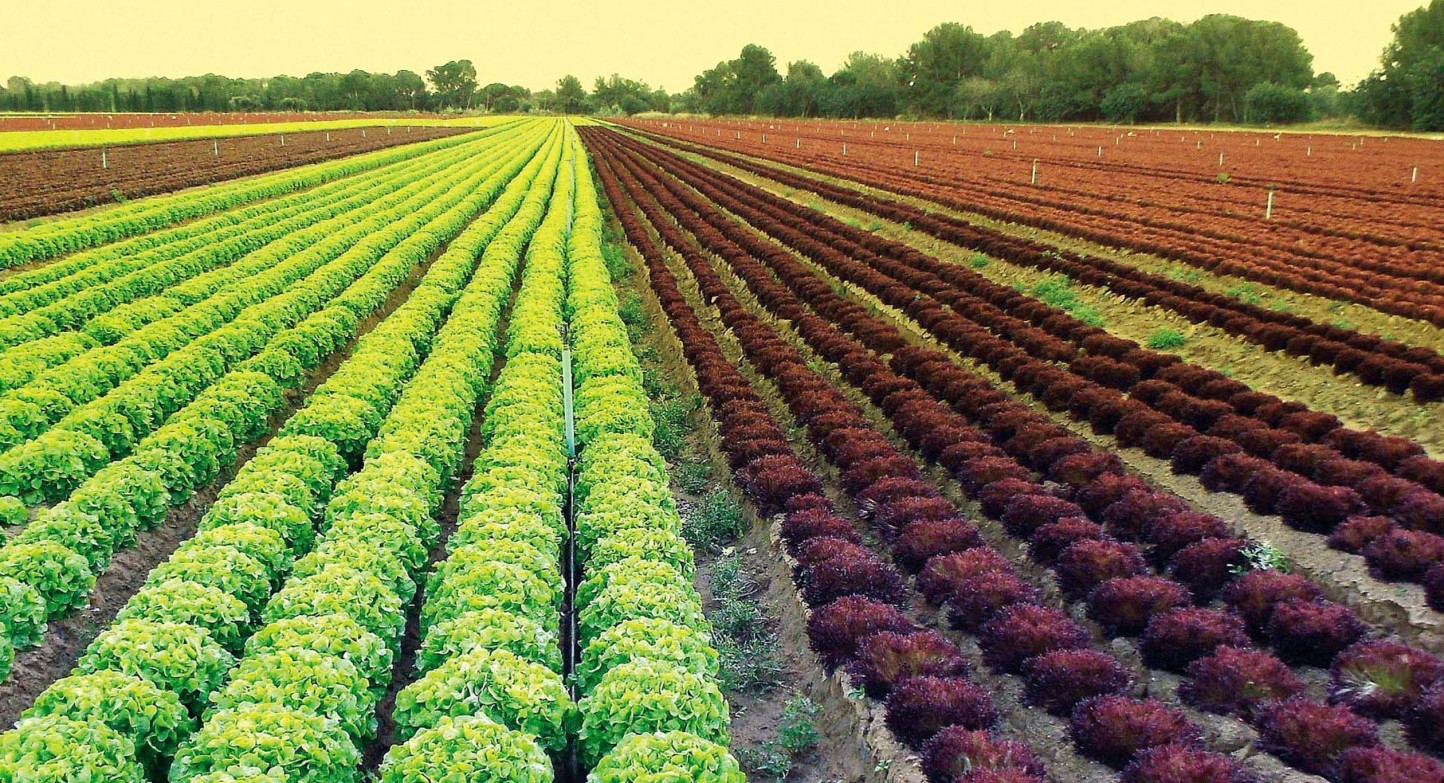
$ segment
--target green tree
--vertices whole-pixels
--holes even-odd
[[[584,113],[587,109],[587,93],[580,80],[576,76],[568,74],[558,80],[555,94],[556,98],[556,110],[565,114],[577,114]]]
[[[1245,122],[1259,124],[1275,124],[1305,121],[1311,118],[1311,104],[1309,94],[1303,90],[1267,82],[1262,82],[1251,87],[1245,96]]]
[[[910,47],[900,66],[900,77],[906,85],[906,99],[908,108],[921,114],[954,117],[959,115],[958,88],[966,78],[981,76],[990,56],[990,43],[988,38],[976,32],[970,27],[955,23],[944,23],[928,31],[921,40]]]
[[[1429,5],[1406,14],[1393,26],[1394,38],[1381,57],[1381,68],[1362,81],[1356,90],[1359,114],[1367,121],[1384,126],[1425,131],[1444,130],[1444,0],[1433,0]]]
[[[853,118],[870,117],[892,117],[897,115],[900,106],[901,90],[897,62],[879,55],[859,51],[851,53],[841,67],[829,80],[828,88],[821,97],[820,106],[822,113],[828,116]]]
[[[820,103],[827,88],[827,79],[820,67],[808,61],[796,61],[788,65],[788,73],[783,80],[768,87],[758,98],[756,107],[759,112],[776,116],[795,117],[816,117],[820,111]]]
[[[753,44],[748,44],[742,48],[739,57],[731,62],[731,70],[733,77],[731,86],[733,93],[732,102],[740,113],[754,113],[756,109],[756,98],[767,88],[783,81],[775,66],[775,58],[770,51],[763,47]]]
[[[1147,92],[1143,86],[1134,82],[1128,82],[1111,87],[1104,95],[1100,103],[1100,110],[1104,118],[1113,123],[1134,123],[1147,110],[1149,103]]]
[[[434,88],[439,107],[459,109],[471,107],[473,96],[478,86],[476,69],[470,60],[454,60],[428,70],[426,76]]]
[[[420,75],[408,70],[399,70],[395,76],[395,81],[398,109],[415,110],[424,106],[427,98],[427,90],[425,81]]]

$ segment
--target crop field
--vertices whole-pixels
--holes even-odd
[[[1439,145],[1415,138],[1053,126],[633,117],[617,121],[499,117],[475,125],[327,127],[123,145],[3,153],[0,160],[0,332],[0,783],[581,783],[1062,783],[1415,783],[1444,780],[1444,178]],[[293,117],[249,114],[246,128]]]
[[[0,155],[0,222],[21,220],[141,197],[389,147],[464,132],[461,128],[371,126],[330,131],[311,131],[121,146],[100,151],[93,146]]]
[[[164,119],[174,117],[183,119],[205,115],[114,115],[154,118],[155,125],[141,124],[140,120],[109,126],[88,122],[78,127],[69,127],[58,119],[56,128],[34,128],[8,116],[0,117],[0,152],[136,144],[193,139],[222,139],[227,137],[334,131],[367,127],[413,128],[418,127],[482,127],[507,118],[487,117],[446,118],[408,115],[392,117],[376,113],[355,113],[344,119],[335,119],[329,114],[291,117],[283,115],[236,115],[250,117],[251,121],[238,123],[197,122],[193,124]],[[4,128],[7,123],[15,127]]]

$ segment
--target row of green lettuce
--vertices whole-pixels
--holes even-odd
[[[280,239],[296,240],[299,231],[371,203],[430,172],[462,158],[491,139],[474,141],[352,176],[312,189],[213,217],[211,231],[137,253],[96,260],[57,279],[0,296],[0,359],[13,360],[29,356],[15,350],[18,345],[39,348],[35,343],[67,331],[81,331],[100,344],[111,344],[120,336],[114,331],[157,320],[267,266],[258,266],[250,254]],[[53,264],[4,280],[8,283],[34,277],[62,264]],[[184,294],[178,296],[170,289],[188,281]],[[327,232],[314,229],[301,236],[324,237]],[[2,380],[12,384],[12,370]],[[101,318],[116,311],[120,318]],[[245,256],[248,263],[235,263]]]
[[[466,181],[464,197],[438,214],[424,207],[422,225],[377,234],[375,247],[392,246],[351,273],[356,282],[323,308],[271,339],[259,353],[224,375],[189,404],[172,415],[126,457],[97,470],[63,502],[43,511],[0,550],[0,578],[8,591],[33,592],[43,612],[34,613],[35,599],[0,607],[0,631],[21,646],[38,642],[38,626],[85,604],[95,581],[115,551],[134,545],[138,530],[155,527],[165,519],[168,507],[182,503],[234,462],[240,448],[267,431],[269,418],[281,409],[286,389],[298,389],[307,374],[348,341],[367,318],[380,309],[413,268],[465,228],[479,212],[494,201],[548,135],[540,125],[523,144],[513,147],[511,159],[500,160]],[[305,407],[285,424],[289,432],[349,432],[346,445],[353,450],[366,442],[366,435],[353,410],[347,418],[332,408]]]
[[[657,781],[739,783],[745,779],[727,749],[728,707],[714,680],[718,660],[692,579],[693,565],[660,457],[651,444],[652,426],[635,361],[600,254],[600,215],[582,148],[569,133],[568,154],[547,215],[527,251],[526,273],[513,310],[505,348],[506,360],[483,417],[484,446],[462,495],[457,530],[448,542],[448,555],[428,582],[418,666],[423,675],[397,695],[394,732],[404,743],[391,749],[380,769],[382,783],[426,783],[442,780],[548,783],[563,753],[573,750],[598,783]],[[574,490],[576,556],[587,579],[577,586],[567,616],[562,568],[569,531],[563,512],[572,479],[566,444],[563,323],[576,349],[577,435],[581,449]],[[580,700],[573,702],[557,645],[573,631],[582,653],[571,682]],[[573,616],[575,628],[557,627]]]
[[[497,332],[519,263],[520,251],[547,201],[534,185],[549,184],[561,148],[557,132],[540,149],[517,154],[491,208],[456,237],[401,306],[358,343],[355,351],[255,458],[246,463],[202,521],[202,531],[163,565],[82,658],[76,674],[47,689],[14,730],[0,736],[0,779],[141,781],[155,780],[264,783],[356,780],[360,747],[376,733],[375,703],[389,684],[409,605],[439,531],[434,515],[460,460],[473,410],[487,382]]]
[[[256,201],[311,187],[345,176],[408,159],[417,149],[434,150],[465,143],[478,135],[465,134],[396,149],[390,149],[286,170],[278,173],[240,180],[211,187],[200,193],[179,193],[140,200],[83,216],[50,221],[22,231],[0,234],[0,269],[45,260],[141,235],[155,242],[164,240],[150,233],[176,224]],[[479,133],[493,132],[504,126],[498,126]],[[149,245],[143,242],[131,247],[137,249]]]
[[[729,708],[716,682],[718,658],[693,580],[694,564],[689,546],[680,536],[681,520],[669,487],[665,463],[652,444],[654,425],[643,388],[641,367],[631,347],[601,250],[603,217],[581,144],[571,164],[576,184],[576,212],[568,242],[568,294],[566,303],[575,366],[576,434],[580,450],[574,492],[576,556],[586,579],[576,589],[577,629],[581,652],[575,676],[581,691],[579,749],[595,783],[661,783],[668,780],[701,783],[745,783],[745,778],[728,749]]]
[[[478,181],[509,152],[505,144],[484,154],[460,158],[351,213],[341,215],[259,250],[240,265],[259,262],[252,274],[218,293],[111,346],[87,353],[0,398],[0,449],[0,494],[17,496],[29,505],[62,499],[96,468],[126,454],[155,424],[190,401],[224,373],[253,356],[274,335],[297,324],[339,293],[357,273],[407,237],[407,233],[466,197],[465,183]]]
[[[567,531],[563,515],[563,494],[567,479],[559,340],[565,230],[570,211],[570,182],[561,157],[573,144],[568,137],[551,162],[552,178],[538,213],[541,219],[524,251],[524,272],[511,310],[503,350],[506,359],[487,402],[479,431],[483,445],[460,497],[456,530],[448,540],[446,554],[427,581],[420,623],[422,642],[417,658],[417,679],[398,693],[394,708],[394,736],[402,743],[389,750],[379,772],[383,783],[423,783],[447,778],[482,781],[551,781],[554,755],[567,748],[576,713],[564,680],[559,621],[566,586],[559,567]]]

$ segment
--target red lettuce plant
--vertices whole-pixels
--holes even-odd
[[[1141,751],[1166,745],[1200,746],[1203,732],[1179,710],[1156,700],[1143,700],[1117,695],[1094,697],[1080,703],[1070,719],[1070,734],[1081,752],[1118,769],[1125,766]]]
[[[1012,570],[1009,561],[995,550],[985,547],[976,548],[934,557],[929,560],[917,577],[918,588],[931,603],[940,604],[948,598],[962,581],[970,577],[989,572],[1008,572]]]
[[[1339,652],[1361,638],[1366,630],[1362,621],[1347,607],[1327,601],[1307,601],[1295,599],[1277,603],[1268,624],[1268,634],[1276,653],[1287,662],[1296,665],[1327,666]]]
[[[1369,543],[1395,528],[1393,520],[1383,516],[1367,516],[1357,515],[1350,517],[1333,529],[1328,538],[1328,545],[1332,548],[1351,553],[1361,553]]]
[[[1077,517],[1063,519],[1042,526],[1035,530],[1029,540],[1029,557],[1042,565],[1050,565],[1054,563],[1061,552],[1076,542],[1085,539],[1102,539],[1104,534],[1101,527],[1089,520]]]
[[[1339,755],[1335,766],[1339,783],[1415,783],[1444,780],[1444,763],[1423,754],[1396,750],[1383,747],[1356,747],[1345,751]]]
[[[955,644],[933,631],[919,631],[904,633],[884,631],[868,637],[858,646],[855,658],[848,668],[849,673],[862,684],[866,692],[875,698],[885,697],[897,683],[907,678],[928,676],[947,677],[961,677],[967,675],[967,666]]]
[[[1333,774],[1340,754],[1352,748],[1379,745],[1378,728],[1375,723],[1357,715],[1346,707],[1322,704],[1299,696],[1267,703],[1262,707],[1254,724],[1259,733],[1258,744],[1263,750],[1273,753],[1304,772],[1328,777]]]
[[[1082,598],[1100,584],[1110,579],[1137,575],[1146,572],[1146,564],[1137,546],[1129,543],[1100,539],[1084,539],[1074,543],[1060,553],[1053,567],[1060,588],[1065,595],[1075,599]]]
[[[1122,772],[1120,783],[1258,783],[1258,779],[1233,759],[1222,754],[1185,745],[1163,745],[1139,752],[1131,763]]]
[[[1418,700],[1424,691],[1444,679],[1444,660],[1425,651],[1399,642],[1379,640],[1359,642],[1346,649],[1335,658],[1331,671],[1331,695],[1333,700],[1347,705],[1364,714],[1380,717],[1399,717]]]
[[[913,748],[919,748],[946,726],[957,726],[972,730],[986,729],[998,722],[999,714],[986,690],[963,678],[923,676],[904,679],[896,684],[886,702],[886,723],[898,738]]]
[[[1444,537],[1427,532],[1394,528],[1370,541],[1361,551],[1369,565],[1371,573],[1377,578],[1389,581],[1419,581],[1433,565],[1444,561]]]
[[[1209,600],[1234,577],[1233,570],[1245,563],[1243,551],[1247,544],[1246,540],[1235,538],[1209,538],[1188,546],[1181,550],[1170,559],[1167,574],[1190,589],[1196,601],[1205,602]]]
[[[981,546],[984,542],[976,527],[960,518],[915,521],[902,529],[892,547],[893,554],[898,563],[908,570],[914,572],[918,571],[933,557],[966,550]]]
[[[1302,692],[1305,683],[1282,661],[1270,653],[1251,649],[1225,646],[1217,649],[1212,654],[1194,661],[1186,668],[1186,679],[1179,687],[1179,697],[1186,703],[1207,711],[1247,718],[1253,715],[1261,704],[1273,699],[1286,698]]]
[[[973,576],[959,582],[946,603],[951,624],[961,630],[972,632],[991,619],[1001,610],[1011,605],[1040,603],[1040,594],[1036,588],[1008,572],[992,571]]]
[[[861,596],[847,596],[813,610],[808,622],[808,634],[811,646],[829,670],[842,666],[854,658],[858,644],[874,634],[885,631],[907,633],[915,629],[912,623],[896,606]]]
[[[1191,604],[1191,596],[1183,586],[1166,578],[1151,576],[1134,576],[1111,579],[1100,584],[1088,597],[1088,615],[1112,635],[1132,636],[1141,633],[1154,616]]]
[[[1087,647],[1091,637],[1084,627],[1057,609],[1033,605],[1019,605],[1005,609],[982,627],[979,633],[984,660],[990,667],[1000,671],[1017,672],[1028,658],[1056,650]]]
[[[1007,530],[1017,536],[1026,537],[1042,526],[1062,519],[1085,516],[1082,509],[1072,502],[1049,495],[1019,495],[1009,501],[1001,518],[1002,522]]]
[[[896,604],[903,600],[905,589],[901,577],[893,567],[883,562],[869,551],[864,555],[844,554],[825,560],[805,569],[800,576],[803,599],[811,606],[820,606],[847,595],[861,595]]]
[[[1027,745],[1014,741],[996,737],[987,732],[954,726],[944,728],[925,744],[922,750],[922,767],[929,780],[935,783],[955,783],[962,781],[981,783],[980,773],[991,771],[1016,773],[1016,780],[1042,782],[1046,770]],[[994,777],[994,783],[1002,783],[1009,778]]]
[[[1029,704],[1040,707],[1055,715],[1066,717],[1084,700],[1097,696],[1126,693],[1132,686],[1133,678],[1129,671],[1113,657],[1105,653],[1089,649],[1063,649],[1042,654],[1026,661],[1023,665],[1026,698]]]
[[[1411,741],[1417,746],[1436,754],[1444,754],[1444,683],[1438,683],[1426,690],[1408,712],[1404,720]]]
[[[1190,607],[1170,611],[1153,617],[1141,636],[1140,649],[1144,660],[1149,666],[1179,672],[1195,660],[1211,654],[1221,646],[1248,647],[1251,643],[1242,620],[1235,614],[1214,609]]]
[[[1236,610],[1253,633],[1260,634],[1264,633],[1276,605],[1285,600],[1300,600],[1311,601],[1322,597],[1322,590],[1315,584],[1304,577],[1271,569],[1255,569],[1247,572],[1226,586],[1219,597]]]

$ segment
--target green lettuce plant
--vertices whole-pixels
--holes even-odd
[[[4,638],[17,648],[26,648],[38,644],[45,635],[47,617],[46,604],[40,593],[32,586],[12,577],[0,576],[0,638]]]
[[[135,748],[132,742],[100,722],[75,720],[57,714],[21,720],[13,730],[0,734],[0,781],[92,781],[110,783],[144,783],[146,776],[141,764],[135,759]]]
[[[670,663],[640,660],[613,667],[600,680],[590,694],[578,703],[582,720],[578,738],[584,765],[593,766],[629,734],[677,730],[690,732],[704,739],[724,745],[728,742],[729,715],[726,700],[712,680]]]
[[[121,620],[99,635],[89,646],[75,668],[80,674],[110,670],[139,677],[177,695],[197,715],[211,693],[218,689],[235,662],[234,657],[216,642],[205,629],[179,623],[142,620]]]
[[[261,616],[266,623],[288,618],[339,613],[349,616],[369,631],[386,641],[393,652],[397,652],[402,629],[406,620],[402,602],[386,584],[374,576],[338,568],[330,568],[303,579],[291,580],[272,598]]]
[[[381,783],[437,783],[441,781],[505,781],[509,783],[550,783],[554,779],[551,761],[534,739],[523,732],[510,729],[484,716],[444,717],[433,727],[420,732],[403,744],[392,748],[379,771]]]
[[[213,709],[222,711],[235,709],[243,705],[273,705],[302,710],[338,722],[359,746],[373,739],[377,730],[376,701],[364,676],[348,661],[340,657],[305,649],[290,648],[270,651],[240,661],[225,688],[212,696]]]
[[[240,523],[250,523],[276,531],[287,541],[293,552],[308,552],[314,541],[315,532],[311,518],[306,511],[292,504],[282,495],[269,492],[248,492],[219,498],[210,508],[198,527],[203,531],[226,525]]]
[[[574,676],[582,694],[590,693],[605,673],[622,664],[642,659],[671,663],[700,675],[715,678],[718,672],[719,656],[706,632],[663,619],[648,618],[624,621],[604,631],[583,649]]]
[[[35,543],[12,543],[0,550],[0,577],[9,577],[34,588],[45,602],[47,609],[47,619],[55,619],[85,605],[96,580],[85,558],[61,544],[50,542]]]
[[[91,673],[74,675],[56,681],[40,695],[22,717],[27,718],[56,715],[76,720],[99,722],[134,743],[137,760],[154,773],[161,770],[184,740],[196,729],[197,723],[177,695],[139,677],[114,671],[103,670]]]
[[[173,557],[192,551],[202,551],[213,548],[230,548],[242,553],[260,564],[272,586],[278,585],[280,580],[289,570],[291,563],[291,552],[283,537],[275,530],[246,522],[223,525],[203,530],[176,549]]]
[[[258,615],[270,595],[271,581],[270,574],[262,563],[237,549],[227,546],[214,546],[206,548],[189,548],[174,552],[171,557],[154,568],[147,579],[147,585],[159,585],[173,578],[215,588],[242,601],[252,616]]]
[[[428,631],[416,656],[417,672],[425,674],[450,659],[477,649],[505,650],[525,660],[542,665],[555,672],[563,670],[561,652],[556,635],[535,620],[498,609],[483,609],[464,612],[453,618],[437,623]]]
[[[276,621],[261,628],[247,641],[245,652],[246,657],[257,657],[270,652],[292,650],[312,650],[349,661],[370,684],[373,694],[379,698],[391,679],[394,656],[383,640],[348,616],[340,614],[296,617]]]
[[[266,705],[247,705],[211,715],[202,727],[177,753],[169,773],[170,783],[187,783],[197,776],[239,768],[251,768],[280,773],[288,783],[355,783],[358,779],[359,754],[345,732],[334,722],[306,711],[270,704]]]
[[[747,779],[736,760],[724,746],[683,731],[667,731],[631,735],[622,740],[614,749],[601,758],[588,778],[595,783],[670,783],[675,780],[691,783],[745,783]]]
[[[644,582],[639,584],[621,583],[600,591],[578,614],[578,635],[583,645],[589,644],[604,631],[626,620],[650,618],[665,619],[677,624],[705,631],[709,627],[697,595],[693,590],[667,590]]]
[[[119,620],[136,619],[189,624],[204,629],[229,652],[236,653],[240,651],[251,624],[251,616],[246,604],[239,599],[215,587],[175,578],[161,582],[148,584],[135,594],[117,616]]]
[[[560,751],[566,747],[575,722],[576,709],[560,676],[544,666],[523,659],[505,650],[477,649],[446,661],[397,694],[395,709],[395,733],[400,738],[409,738],[421,730],[437,726],[444,716],[484,715],[509,727],[534,736],[545,750]]]

